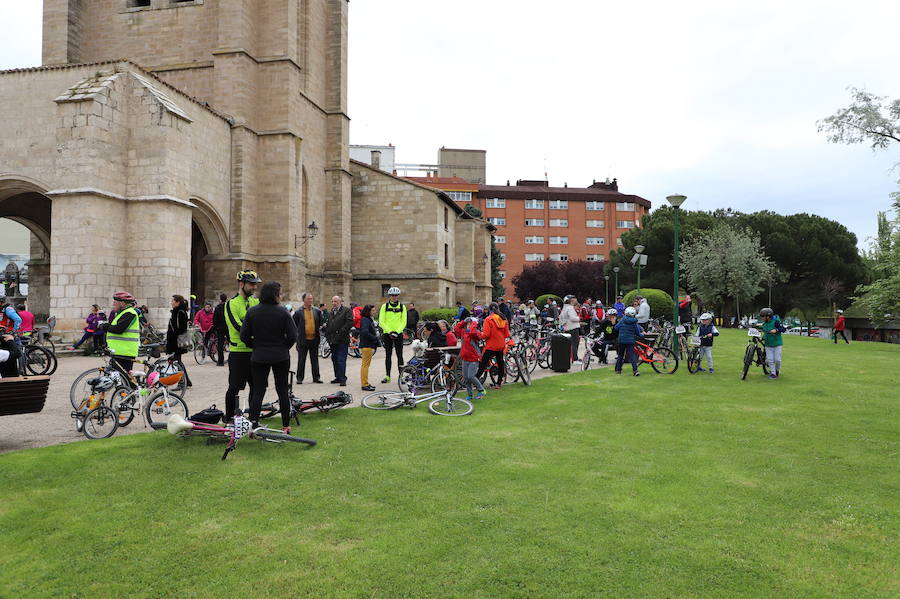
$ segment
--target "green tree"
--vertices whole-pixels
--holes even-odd
[[[759,237],[749,232],[734,229],[724,223],[700,235],[693,235],[684,245],[680,261],[690,287],[698,292],[705,305],[725,306],[729,299],[734,301],[736,315],[740,318],[740,305],[745,305],[763,290],[761,283],[772,276],[774,265],[762,249]]]
[[[897,218],[890,219],[887,213],[879,212],[878,234],[872,245],[869,257],[874,278],[871,284],[859,286],[856,290],[856,306],[861,307],[876,326],[881,326],[888,320],[900,318],[900,198],[894,202]]]

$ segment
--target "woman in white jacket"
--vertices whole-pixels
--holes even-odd
[[[578,350],[580,342],[579,334],[581,322],[576,304],[578,303],[576,296],[568,295],[565,299],[565,304],[560,315],[560,324],[564,331],[571,335],[572,351],[572,361],[579,364],[578,355]]]

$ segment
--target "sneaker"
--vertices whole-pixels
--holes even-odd
[[[705,369],[701,368],[698,367],[697,371],[700,372],[708,372]]]
[[[370,385],[365,385],[367,386],[362,386],[361,389],[363,391],[375,391],[376,389],[374,386]]]
[[[282,432],[285,434],[291,434],[291,427],[289,426],[282,428]]]
[[[341,381],[339,379],[335,378],[330,381],[330,384],[337,384]]]
[[[776,379],[777,377],[777,375],[775,374],[769,374],[767,378],[770,379]]]
[[[382,380],[381,383],[383,384],[392,382],[390,376],[385,376]]]
[[[313,383],[319,384],[323,384],[325,382],[320,379],[315,379],[314,378]]]
[[[465,400],[468,401],[472,401],[473,399],[474,398],[470,395],[466,395],[468,396],[465,396]]]
[[[714,371],[714,369],[713,368],[709,368],[708,371],[709,373],[713,373]]]
[[[616,369],[615,374],[617,374],[621,375],[622,373],[622,371],[621,370],[617,370]]]
[[[638,371],[634,371],[633,374],[633,376],[637,377],[641,375],[640,374]]]
[[[479,400],[483,399],[486,395],[486,392],[482,391],[481,391],[477,393],[475,397],[475,400]]]
[[[580,360],[575,360],[573,363],[573,365],[581,365],[582,363],[582,361]]]

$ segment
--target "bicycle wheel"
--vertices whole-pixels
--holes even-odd
[[[531,375],[526,365],[522,356],[517,355],[516,360],[520,362],[519,367],[519,378],[526,386],[530,386],[532,382]]]
[[[435,399],[429,403],[428,408],[432,414],[444,416],[465,416],[474,413],[474,405],[468,400],[460,398],[455,398],[449,395],[442,398]]]
[[[666,374],[672,374],[678,369],[678,360],[670,349],[660,347],[648,351],[648,356],[651,360],[651,366],[657,373]]]
[[[487,371],[489,377],[490,377],[492,385],[496,385],[500,384],[500,373],[499,368],[496,362],[492,361]]]
[[[198,365],[203,365],[207,361],[208,355],[208,350],[205,344],[201,343],[195,344],[193,352],[194,357],[195,361]]]
[[[404,393],[390,392],[375,392],[364,397],[361,402],[364,407],[375,410],[387,410],[394,409],[403,405],[408,394]]]
[[[349,356],[355,358],[361,358],[361,351],[358,345],[356,346],[350,347],[348,351]]]
[[[284,433],[279,433],[262,430],[258,430],[253,433],[255,437],[272,442],[289,442],[304,443],[311,447],[316,445],[316,441],[311,439],[297,437]]]
[[[689,373],[693,374],[698,372],[700,368],[700,358],[699,349],[695,348],[689,351],[687,355],[687,366]]]
[[[584,355],[581,361],[582,362],[581,367],[581,371],[587,371],[589,368],[592,355],[592,351],[589,347],[584,353]]]
[[[167,423],[171,414],[176,414],[186,419],[189,417],[187,405],[181,397],[175,393],[163,391],[159,391],[151,396],[143,406],[143,410],[147,424],[152,427],[156,423]]]
[[[513,354],[508,352],[504,356],[504,363],[507,376],[507,380],[514,381],[518,379],[519,373],[518,363],[517,363]]]
[[[85,400],[91,395],[91,386],[87,384],[88,380],[100,376],[105,370],[99,367],[87,370],[78,375],[71,385],[69,395],[71,404],[74,410],[78,410],[83,405]]]
[[[754,346],[748,345],[745,351],[741,380],[745,380],[749,370],[751,364],[752,364],[756,352]]]
[[[536,369],[538,365],[537,351],[533,345],[528,345],[525,350],[525,360],[528,369],[530,373],[533,373]]]
[[[443,376],[438,375],[433,377],[431,383],[431,392],[446,391],[453,395],[458,393],[460,387],[457,379],[453,372],[445,370],[444,369]]]
[[[403,337],[403,345],[410,345],[415,337],[415,332],[410,328],[405,328],[402,333]]]
[[[135,406],[134,408],[135,398],[131,398],[131,391],[125,387],[120,387],[112,391],[109,397],[108,404],[117,412],[118,418],[118,426],[124,427],[130,424],[134,420]]]
[[[320,356],[323,358],[327,358],[329,357],[331,353],[331,349],[329,345],[326,343],[322,343],[324,344],[320,344]]]
[[[114,409],[104,405],[91,410],[86,416],[83,423],[83,432],[88,439],[98,439],[107,438],[113,435],[118,427],[118,415]]]
[[[417,387],[417,380],[419,376],[419,368],[416,366],[407,364],[400,368],[397,379],[398,385],[401,392],[412,392],[413,388]]]
[[[24,363],[26,372],[35,375],[48,375],[53,373],[56,369],[56,357],[48,350],[39,346],[27,346],[24,350]]]

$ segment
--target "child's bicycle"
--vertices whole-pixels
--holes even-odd
[[[453,395],[459,391],[461,384],[461,372],[456,364],[460,361],[452,354],[442,350],[428,349],[424,357],[416,356],[409,360],[400,370],[398,377],[398,386],[401,392],[415,392],[419,389],[431,388],[432,392],[438,392],[447,391]]]
[[[701,341],[699,336],[692,335],[688,337],[687,343],[688,347],[686,352],[687,360],[687,366],[689,373],[693,374],[699,372],[701,365],[700,349]]]
[[[678,369],[678,359],[672,351],[664,347],[653,347],[635,339],[634,349],[641,364],[645,363],[649,363],[655,372],[662,374],[672,374]]]
[[[401,407],[415,408],[419,403],[428,402],[428,409],[432,414],[446,416],[463,416],[473,414],[475,405],[469,400],[455,397],[445,389],[433,392],[419,395],[409,392],[402,392],[378,391],[365,396],[362,400],[362,405],[367,408],[375,410],[389,410]]]
[[[279,430],[261,426],[253,429],[250,421],[240,414],[236,414],[233,421],[225,425],[213,424],[186,419],[178,414],[173,414],[167,422],[154,422],[151,427],[158,430],[165,429],[172,434],[185,438],[196,436],[204,436],[212,440],[219,440],[228,441],[222,460],[226,459],[229,453],[235,449],[237,441],[242,438],[248,437],[267,442],[281,443],[288,442],[303,443],[311,447],[316,445],[316,441],[287,434]]]
[[[766,362],[765,352],[762,340],[762,334],[758,329],[751,327],[748,331],[749,342],[745,350],[741,380],[745,380],[747,376],[750,366],[755,363],[756,365],[761,366],[764,374],[767,375],[769,371]]]

